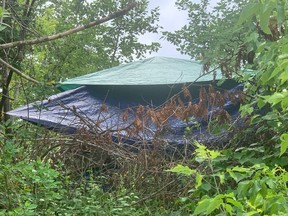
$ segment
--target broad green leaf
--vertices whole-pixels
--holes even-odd
[[[210,203],[208,207],[207,206],[207,210],[206,213],[209,214],[216,210],[217,209],[221,206],[222,203],[223,205],[223,197],[225,197],[221,194],[218,195],[210,201]]]
[[[223,205],[225,210],[226,210],[229,215],[232,215],[233,213],[233,207],[232,206],[228,204],[225,204]]]
[[[254,15],[258,13],[259,9],[262,8],[262,4],[258,2],[259,3],[251,3],[246,6],[243,10],[238,21],[237,25],[241,25],[243,23],[247,21],[251,21],[250,20]]]
[[[206,198],[204,199],[199,202],[198,203],[196,208],[194,212],[194,215],[198,215],[207,211],[207,208],[210,204],[212,200],[211,198]]]
[[[260,185],[259,181],[255,180],[252,180],[253,184],[252,184],[250,189],[249,192],[249,193],[251,197],[250,199],[251,203],[254,203],[262,188],[261,183]]]
[[[281,73],[279,77],[279,78],[281,81],[281,85],[286,84],[284,83],[288,81],[288,70],[287,69]]]
[[[257,214],[258,216],[259,212],[257,211],[251,211],[243,215],[246,216],[252,216]]]
[[[268,102],[274,106],[275,105],[279,103],[286,97],[286,93],[285,92],[283,93],[277,92],[272,95],[270,96],[263,96],[263,98],[265,98],[267,102]]]
[[[209,150],[208,149],[209,156],[210,154],[210,159],[212,159],[212,160],[222,155],[221,154],[219,151]]]
[[[247,175],[244,175],[240,173],[236,172],[229,172],[230,176],[237,182],[239,182],[244,179],[247,178]]]
[[[285,20],[285,1],[277,1],[277,25],[280,26],[282,25]]]
[[[281,103],[282,109],[288,111],[287,108],[288,110],[288,94],[286,94],[286,96],[282,101]]]
[[[269,179],[265,182],[270,189],[275,190],[277,185],[275,180],[273,179]]]
[[[196,173],[196,171],[191,169],[187,166],[184,166],[180,164],[177,165],[177,166],[168,170],[167,171],[180,174],[188,175],[188,176]]]
[[[282,54],[278,56],[279,61],[280,60],[283,60],[284,58],[284,60],[287,59],[288,59],[288,54],[284,53],[286,54]],[[283,69],[283,66],[282,67]]]
[[[270,112],[268,113],[264,116],[261,118],[264,120],[273,121],[278,120],[279,116],[277,114],[273,112]]]
[[[246,181],[242,181],[238,184],[237,193],[238,193],[240,197],[247,197],[247,191],[249,190],[252,183],[251,181],[247,180]]]
[[[197,142],[195,144],[197,148],[195,150],[196,156],[195,160],[200,163],[201,163],[206,160],[210,158],[208,157],[207,153],[206,146],[203,145]]]
[[[281,141],[280,146],[281,146],[280,149],[280,156],[282,156],[286,151],[288,147],[288,133],[285,133],[281,135],[280,140]]]
[[[242,211],[243,211],[243,205],[239,202],[232,198],[227,198],[227,202],[231,204],[236,207]]]
[[[286,173],[282,175],[283,180],[286,182],[288,182],[288,173]]]
[[[202,150],[206,150],[206,146],[202,144],[200,144],[200,143],[196,141],[195,143],[194,143],[197,148],[198,149],[202,151]]]
[[[282,72],[282,69],[280,67],[276,67],[272,73],[271,74],[268,80],[269,81],[270,80]]]
[[[222,155],[221,154],[219,151],[210,150],[206,148],[207,147],[199,143],[195,143],[196,147],[197,147],[195,151],[196,155],[196,161],[200,163],[204,161],[210,159],[208,160],[212,160]]]
[[[268,188],[266,184],[267,178],[269,177],[265,177],[260,180],[261,188],[260,193],[263,198],[266,198],[268,192]]]
[[[264,101],[264,99],[263,101],[260,97],[257,102],[257,104],[260,109],[265,106],[266,103]]]
[[[272,11],[276,6],[274,1],[269,1],[269,3],[264,4],[264,8],[263,13],[260,14],[259,19],[260,28],[262,29],[264,33],[269,34],[271,34],[271,31],[269,27],[270,16]]]
[[[231,169],[227,169],[227,171],[232,178],[237,182],[238,182],[250,176],[253,172],[251,169],[237,166]]]
[[[259,82],[261,82],[262,85],[266,85],[268,82],[271,75],[271,71],[267,70],[263,73],[262,72]]]
[[[197,172],[196,177],[196,181],[195,188],[197,189],[202,185],[203,175],[201,175],[201,174]]]
[[[202,183],[201,186],[202,189],[206,191],[209,191],[212,187],[210,183]]]

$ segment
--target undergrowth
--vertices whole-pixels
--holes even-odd
[[[287,211],[287,204],[288,192],[287,187],[288,175],[286,168],[288,164],[286,151],[279,158],[281,147],[277,143],[264,139],[259,139],[268,133],[262,130],[258,133],[244,130],[233,137],[230,146],[225,149],[215,149],[193,141],[189,144],[196,150],[188,155],[181,154],[167,155],[160,151],[143,149],[136,153],[112,155],[111,152],[84,144],[92,140],[86,140],[74,137],[64,136],[33,126],[19,124],[17,136],[12,139],[2,139],[1,145],[0,176],[0,215],[7,215],[211,215],[285,215]],[[23,141],[23,136],[35,137],[31,140]],[[275,134],[270,133],[271,141]]]

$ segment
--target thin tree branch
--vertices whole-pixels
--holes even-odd
[[[32,10],[36,1],[37,0],[32,0],[31,4],[30,5],[29,10],[27,12],[27,17],[31,17],[30,16],[32,12]]]
[[[56,34],[42,37],[30,40],[26,40],[13,42],[0,45],[0,48],[4,49],[6,48],[10,48],[23,45],[32,45],[50,41],[54,40],[73,34],[84,30],[95,26],[106,22],[120,16],[122,16],[129,12],[129,11],[135,7],[136,7],[137,3],[135,1],[131,1],[125,8],[118,10],[106,16],[91,22],[85,25],[80,26],[63,32]]]
[[[0,59],[0,63],[4,65],[12,70],[17,74],[27,80],[37,84],[39,83],[38,81],[26,75],[19,70],[8,63],[1,58]]]

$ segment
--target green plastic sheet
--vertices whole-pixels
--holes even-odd
[[[104,86],[127,86],[134,85],[132,86],[147,85],[169,85],[196,82],[204,82],[213,80],[213,73],[203,75],[203,65],[197,61],[164,57],[154,57],[121,65],[115,67],[96,72],[70,79],[60,83],[58,87],[62,90],[67,90],[82,86],[88,86],[92,85],[97,86],[101,85]],[[216,79],[221,79],[222,77],[220,72],[218,71]]]

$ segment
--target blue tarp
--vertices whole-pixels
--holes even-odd
[[[129,127],[135,119],[136,112],[133,108],[141,105],[145,107],[149,106],[155,109],[178,92],[181,91],[182,85],[169,86],[167,85],[149,86],[84,86],[57,94],[50,97],[46,100],[33,103],[8,112],[9,115],[16,116],[36,124],[58,131],[71,134],[75,133],[79,130],[84,129],[99,134],[109,131],[114,141],[126,143],[131,143],[145,141],[152,141],[158,129],[152,121],[145,123],[145,130],[136,136],[130,136],[125,128]],[[186,139],[184,136],[186,127],[190,127],[193,134],[203,134],[209,138],[209,134],[205,134],[205,129],[208,123],[203,119],[195,119],[188,122],[176,118],[172,118],[168,120],[167,128],[161,135],[157,134],[157,137],[168,143],[184,143]],[[240,104],[234,104],[230,101],[226,101],[224,108],[232,117],[237,115]],[[195,83],[189,87],[194,102],[197,102],[195,95],[198,95],[200,86],[209,86],[211,82]],[[241,85],[232,80],[228,80],[223,86],[230,91],[235,91],[241,89]],[[123,120],[123,113],[129,109],[128,115]],[[217,106],[209,109],[212,115],[213,110],[217,110]],[[193,128],[194,123],[198,123],[197,127]]]

